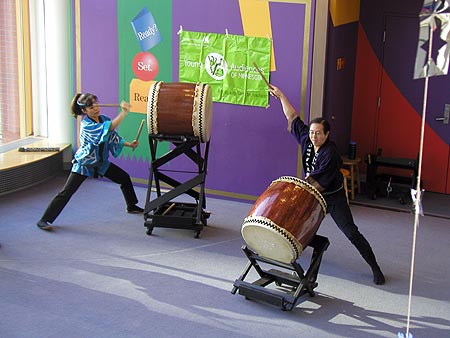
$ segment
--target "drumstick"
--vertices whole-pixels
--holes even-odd
[[[271,88],[271,85],[270,84],[264,75],[258,67],[256,63],[257,62],[253,62],[253,64],[255,67],[257,71],[260,75],[268,87]]]
[[[103,107],[120,107],[120,104],[97,104],[98,106]]]
[[[166,215],[175,205],[175,203],[173,203],[160,215]]]
[[[138,130],[137,135],[135,139],[138,140],[142,131],[143,126],[145,122],[145,119],[142,119],[141,123]]]
[[[138,130],[137,135],[135,139],[136,140],[138,140],[142,131],[144,123],[145,123],[145,119],[142,119],[141,123]],[[135,149],[136,148],[133,148],[133,152]]]

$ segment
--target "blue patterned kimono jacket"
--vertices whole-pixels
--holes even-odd
[[[125,141],[117,132],[116,130],[110,131],[111,119],[103,115],[99,115],[100,122],[98,123],[86,116],[81,122],[80,135],[80,146],[74,156],[72,171],[88,177],[92,177],[103,176],[107,170],[110,164],[109,157],[110,152],[115,158],[119,155],[123,148]]]

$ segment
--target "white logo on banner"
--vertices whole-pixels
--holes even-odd
[[[208,74],[213,78],[216,80],[223,80],[226,76],[228,72],[228,66],[226,61],[222,55],[218,53],[211,53],[206,56],[205,65],[205,69]]]

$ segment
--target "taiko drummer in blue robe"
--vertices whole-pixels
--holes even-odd
[[[75,153],[71,171],[64,186],[51,201],[37,225],[40,229],[50,230],[52,224],[87,177],[106,177],[115,183],[119,184],[126,203],[126,210],[130,213],[142,213],[143,209],[137,206],[138,200],[129,174],[118,166],[109,161],[109,155],[116,157],[121,153],[123,147],[130,147],[134,149],[138,146],[138,141],[127,142],[118,133],[116,129],[124,119],[130,108],[129,103],[123,101],[120,105],[122,111],[112,120],[107,116],[101,114],[96,95],[89,93],[77,93],[70,104],[73,117],[83,116],[80,127],[80,146]]]
[[[316,188],[323,196],[327,204],[327,211],[339,228],[356,248],[364,259],[369,265],[373,273],[373,280],[375,284],[385,284],[385,278],[378,264],[373,251],[369,243],[356,226],[343,188],[343,177],[340,171],[342,165],[342,161],[336,145],[329,139],[330,131],[330,124],[323,118],[317,118],[312,120],[308,126],[301,119],[283,92],[277,86],[270,85],[269,90],[272,95],[280,99],[283,111],[288,122],[288,130],[295,138],[301,146],[303,163],[305,175],[305,180]]]

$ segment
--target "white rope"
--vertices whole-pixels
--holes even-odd
[[[416,191],[417,195],[415,200],[414,209],[415,213],[414,222],[413,241],[412,245],[411,264],[409,288],[408,304],[406,337],[410,337],[410,332],[409,334],[410,326],[411,311],[412,297],[413,281],[415,258],[417,231],[419,224],[419,217],[422,208],[421,203],[422,197],[421,182],[422,160],[425,128],[426,122],[427,98],[428,97],[429,69],[430,62],[432,59],[433,29],[430,25],[429,32],[429,44],[427,66],[425,77],[423,107],[421,129],[420,144],[418,162],[418,172],[416,186]]]

